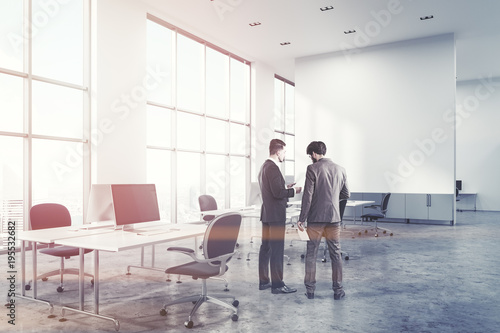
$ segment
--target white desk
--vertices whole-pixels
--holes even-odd
[[[371,201],[353,200],[347,200],[346,207],[353,207],[353,223],[356,223],[356,207],[358,206],[362,206],[375,203],[375,201]],[[345,229],[345,224],[343,220],[342,223]]]
[[[473,197],[474,203],[474,207],[473,211],[476,211],[477,193],[471,193],[459,192],[459,195],[456,197],[460,200],[457,201],[460,202],[461,200],[461,198]],[[468,209],[461,209],[457,208],[457,211],[463,211]],[[458,207],[458,204],[457,205]]]
[[[115,325],[115,329],[119,331],[119,322],[117,319],[105,316],[99,315],[99,251],[105,251],[116,252],[134,248],[199,236],[204,234],[206,229],[206,225],[186,224],[180,224],[178,225],[165,225],[163,228],[164,232],[145,235],[138,234],[137,230],[123,231],[125,230],[115,230],[111,228],[105,229],[102,228],[98,229],[71,231],[71,227],[56,228],[21,232],[19,237],[22,241],[22,296],[26,299],[24,290],[25,280],[25,254],[24,250],[26,241],[31,242],[33,251],[33,299],[40,301],[37,298],[36,280],[37,274],[37,242],[48,243],[54,243],[79,248],[79,257],[80,261],[79,272],[79,310],[65,306],[61,309],[63,318],[65,309],[66,310],[82,313],[96,317],[113,321]],[[94,249],[94,313],[90,312],[84,310],[84,249]],[[140,226],[136,227],[143,231],[147,231],[158,230],[158,226],[150,226],[148,230],[148,226]],[[40,300],[44,303],[46,303],[53,308],[50,303]]]
[[[346,206],[349,207],[353,207],[362,206],[375,203],[375,201],[371,201],[353,200],[347,200]],[[297,200],[293,201],[289,201],[288,204],[289,205],[301,206],[301,201]],[[356,220],[356,212],[354,209],[354,223]]]
[[[239,207],[223,209],[212,210],[202,211],[200,213],[202,218],[207,215],[212,215],[216,216],[231,212],[235,212],[239,213],[244,217],[247,215],[255,214],[256,212],[260,212],[260,208],[258,208],[254,205],[251,206]]]

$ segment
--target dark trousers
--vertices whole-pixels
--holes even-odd
[[[280,288],[284,286],[283,277],[283,263],[284,249],[285,227],[285,222],[281,223],[262,223],[262,242],[259,254],[259,283],[262,284],[272,283],[272,288]],[[271,273],[271,280],[269,277],[269,266]]]

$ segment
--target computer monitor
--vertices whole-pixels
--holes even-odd
[[[247,203],[249,206],[254,205],[259,206],[259,208],[262,204],[262,200],[260,188],[258,182],[251,182],[249,189],[249,191]]]
[[[86,220],[86,224],[94,222],[115,221],[115,215],[113,205],[113,200],[111,192],[111,185],[107,184],[92,184],[90,194],[87,210]]]
[[[462,190],[462,180],[456,180],[456,187],[458,190]]]
[[[154,184],[114,184],[110,186],[112,193],[116,226],[123,226],[128,224],[132,224],[144,222],[159,221],[160,217],[157,198],[156,189]]]

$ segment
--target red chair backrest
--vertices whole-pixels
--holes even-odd
[[[34,230],[51,228],[67,226],[71,226],[71,218],[70,214],[68,210],[65,206],[59,204],[51,203],[46,203],[33,206],[30,211],[30,216],[31,230]]]

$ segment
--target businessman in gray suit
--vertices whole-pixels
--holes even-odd
[[[259,253],[259,290],[264,290],[270,288],[273,294],[286,294],[296,292],[296,289],[288,287],[283,281],[283,264],[284,246],[287,199],[302,191],[300,187],[292,187],[294,184],[287,185],[278,164],[284,161],[286,150],[286,143],[278,139],[274,139],[270,141],[269,150],[270,156],[263,164],[258,175],[258,179],[262,197],[261,219],[262,223],[262,242]],[[269,269],[270,268],[271,275],[269,278]]]
[[[338,300],[345,296],[342,281],[342,262],[340,244],[340,225],[341,219],[339,207],[339,199],[346,199],[350,196],[345,169],[328,158],[324,157],[326,153],[326,145],[320,141],[313,141],[308,146],[306,151],[313,163],[307,167],[306,178],[303,193],[301,211],[298,224],[300,230],[304,231],[304,222],[307,222],[307,233],[309,237],[305,262],[305,274],[304,283],[306,287],[306,295],[308,299],[313,299],[316,285],[316,259],[321,238],[325,237],[330,256],[332,269],[332,288],[334,292],[334,299]]]

